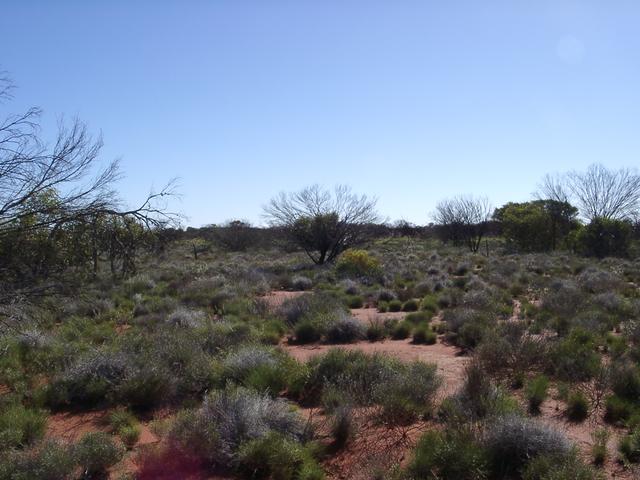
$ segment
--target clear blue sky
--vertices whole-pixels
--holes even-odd
[[[260,222],[261,207],[275,194],[313,184],[350,184],[356,191],[378,196],[381,214],[425,224],[438,199],[460,193],[487,195],[497,207],[508,200],[528,200],[543,173],[583,168],[594,161],[615,167],[640,165],[640,1],[491,0],[443,1],[254,0],[202,1],[54,1],[4,0],[0,12],[0,65],[19,85],[14,102],[1,107],[3,112],[37,104],[45,110],[44,126],[49,129],[61,114],[80,117],[105,138],[104,159],[122,157],[126,178],[120,185],[125,198],[132,203],[173,175],[181,178],[183,199],[178,206],[195,226],[238,217]]]

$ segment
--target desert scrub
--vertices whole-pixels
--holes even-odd
[[[408,338],[410,336],[413,329],[413,325],[409,322],[405,320],[399,322],[394,326],[392,331],[392,335],[391,335],[394,340],[400,340]]]
[[[569,420],[576,422],[580,422],[586,419],[589,413],[589,402],[586,396],[581,391],[577,390],[570,393],[567,400],[567,408],[566,413]]]
[[[415,312],[417,311],[419,307],[419,302],[414,299],[408,299],[402,306],[402,311],[409,312]]]
[[[435,332],[434,332],[429,325],[420,325],[414,329],[413,334],[413,344],[423,344],[430,345],[435,344],[437,340],[437,336]]]
[[[349,249],[341,255],[336,264],[336,272],[338,275],[352,277],[371,279],[372,280],[378,278],[381,274],[381,269],[380,262],[365,250],[355,249]]]
[[[525,393],[527,399],[529,411],[536,414],[540,412],[540,407],[547,397],[548,391],[549,381],[547,377],[543,375],[540,375],[531,380],[526,386]]]
[[[122,449],[113,441],[110,435],[102,432],[92,432],[84,435],[74,447],[74,457],[80,466],[84,476],[87,478],[94,478],[98,477],[106,472],[108,468],[114,465],[121,460],[123,453]]]
[[[46,440],[26,450],[11,450],[0,456],[0,478],[10,480],[71,480],[76,469],[76,463],[71,449],[66,445],[50,440]]]
[[[351,343],[365,338],[365,329],[361,322],[347,313],[339,312],[337,316],[328,326],[326,333],[326,338],[328,343]]]
[[[626,463],[636,464],[640,462],[640,429],[637,429],[621,438],[618,443],[618,450],[621,460]]]
[[[604,464],[608,456],[608,450],[607,446],[610,436],[610,432],[605,428],[600,428],[592,433],[592,444],[591,453],[593,461],[595,465],[599,466]]]
[[[200,409],[193,411],[185,411],[180,414],[169,437],[179,445],[210,463],[212,467],[237,468],[240,463],[239,453],[242,446],[248,442],[265,438],[271,434],[278,434],[297,444],[302,444],[306,438],[305,424],[302,418],[289,403],[281,399],[272,399],[268,395],[243,388],[228,387],[223,390],[215,391],[207,396]]]
[[[516,415],[508,415],[494,419],[487,424],[483,442],[486,449],[492,470],[498,478],[521,474],[531,459],[543,455],[554,455],[560,458],[570,455],[572,447],[569,441],[559,432],[539,422]]]
[[[485,480],[488,476],[488,464],[484,450],[469,433],[454,430],[441,432],[432,430],[425,433],[420,439],[413,454],[413,458],[407,468],[409,478],[452,480]]]
[[[353,309],[359,309],[363,307],[364,303],[364,299],[360,296],[354,295],[356,296],[351,296],[347,297],[346,302],[348,308]]]
[[[324,478],[323,471],[313,456],[311,449],[279,433],[271,432],[264,437],[250,440],[242,445],[239,450],[236,469],[243,478],[294,480],[320,480]]]
[[[13,448],[23,448],[32,444],[41,438],[44,434],[46,423],[46,416],[44,412],[36,410],[28,409],[20,404],[15,404],[11,405],[0,405],[3,409],[0,413],[0,452]]]
[[[397,312],[401,311],[403,303],[399,300],[394,300],[396,299],[392,300],[388,303],[388,311],[391,312]]]
[[[168,325],[177,327],[188,328],[196,328],[201,326],[206,320],[206,314],[202,311],[190,309],[183,307],[179,307],[169,314],[165,320]]]

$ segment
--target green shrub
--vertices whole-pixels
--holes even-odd
[[[77,462],[81,467],[85,475],[90,478],[96,477],[104,473],[110,467],[120,461],[123,454],[122,450],[116,445],[108,434],[101,432],[92,432],[84,435],[74,447],[74,456]]]
[[[610,423],[615,424],[619,424],[623,423],[628,419],[629,419],[634,411],[634,405],[629,401],[621,398],[613,394],[606,399],[605,412],[605,420]]]
[[[381,267],[379,261],[370,255],[367,251],[358,249],[349,249],[341,255],[336,264],[336,271],[339,275],[375,278],[381,275]]]
[[[437,336],[435,332],[434,332],[429,325],[422,325],[415,328],[413,332],[413,343],[418,344],[425,344],[430,345],[435,344],[437,340]]]
[[[348,314],[341,314],[327,327],[326,338],[329,343],[351,343],[363,339],[365,336],[365,330],[360,321]]]
[[[429,323],[431,320],[431,315],[427,312],[422,311],[420,312],[413,312],[406,315],[405,320],[410,322],[416,325],[422,323]]]
[[[595,480],[600,478],[592,468],[582,462],[576,454],[572,453],[568,455],[557,455],[553,454],[543,455],[533,458],[527,466],[522,476],[523,480]]]
[[[132,413],[125,409],[119,408],[110,413],[109,418],[109,424],[113,431],[117,431],[124,427],[128,427],[130,426],[137,425],[138,422],[136,418]]]
[[[245,478],[265,479],[294,480],[304,479],[313,480],[325,478],[322,470],[313,457],[308,449],[296,442],[276,433],[270,433],[264,437],[250,441],[241,446],[238,454],[237,465],[238,472]]]
[[[389,312],[397,312],[401,311],[403,305],[401,301],[396,299],[392,300],[388,303],[388,308]]]
[[[366,331],[366,336],[369,341],[372,342],[384,340],[386,336],[386,332],[383,324],[379,322],[374,321],[369,324]]]
[[[0,452],[12,448],[23,448],[32,444],[43,436],[46,425],[46,416],[44,412],[35,410],[28,409],[19,404],[14,404],[3,408],[0,414]]]
[[[589,411],[589,403],[587,398],[582,392],[578,391],[574,391],[569,395],[567,405],[567,414],[568,418],[572,421],[579,422],[584,420],[587,418]]]
[[[640,430],[636,429],[636,430],[620,439],[618,445],[618,449],[621,459],[625,462],[634,464],[640,462]]]
[[[360,296],[349,296],[347,299],[347,304],[348,308],[353,309],[359,309],[363,307],[364,303],[363,298]]]
[[[389,303],[385,301],[378,301],[377,304],[377,311],[381,313],[385,313],[389,311]]]
[[[528,403],[529,411],[533,413],[538,413],[541,405],[547,396],[549,382],[546,376],[540,375],[530,381],[526,387],[525,393]]]
[[[411,334],[413,328],[411,323],[406,321],[402,321],[397,323],[393,329],[392,336],[393,340],[400,340],[408,338]]]
[[[338,406],[333,412],[331,427],[331,435],[333,439],[333,446],[339,449],[344,447],[352,437],[354,433],[354,428],[351,409],[347,406]]]
[[[316,342],[320,340],[322,336],[322,328],[314,322],[310,320],[304,320],[295,325],[294,329],[295,341],[300,344],[305,344],[312,343]]]
[[[433,315],[438,312],[439,309],[438,304],[438,300],[437,296],[432,294],[433,295],[428,295],[423,298],[420,304],[420,308],[424,311],[429,312]]]
[[[65,445],[50,440],[39,444],[27,450],[11,450],[4,455],[0,455],[0,479],[7,480],[71,480],[76,466],[70,449]]]
[[[599,466],[604,464],[608,456],[608,452],[607,445],[610,435],[608,429],[602,428],[593,432],[592,437],[593,443],[591,453],[593,459],[593,463]]]
[[[118,434],[125,445],[129,449],[133,448],[138,441],[140,437],[141,431],[139,425],[126,425],[118,429]]]
[[[410,478],[437,480],[483,480],[488,478],[488,467],[485,453],[482,447],[476,443],[471,435],[460,432],[452,431],[443,432],[432,430],[423,434],[413,454],[413,458],[407,469],[407,473]]]
[[[408,299],[402,306],[402,311],[407,312],[415,312],[417,311],[419,307],[419,302],[414,299]]]
[[[558,343],[551,351],[548,360],[547,370],[558,376],[561,380],[572,381],[584,381],[588,380],[594,376],[601,364],[600,357],[595,350],[595,343],[591,334],[581,329],[575,329],[570,332],[569,336]]]

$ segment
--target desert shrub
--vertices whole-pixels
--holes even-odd
[[[288,438],[278,433],[271,432],[264,437],[253,439],[242,445],[238,453],[236,470],[245,478],[291,480],[319,480],[324,478],[323,471],[317,463],[309,450],[299,443]]]
[[[377,292],[376,297],[378,302],[389,302],[396,299],[396,297],[395,293],[391,290],[386,289],[382,289]]]
[[[208,395],[199,410],[184,413],[178,418],[170,435],[174,442],[189,449],[215,466],[226,467],[238,465],[238,452],[243,443],[267,437],[271,433],[277,433],[292,441],[301,442],[305,436],[304,422],[298,413],[292,409],[289,403],[281,399],[272,399],[267,395],[240,387],[236,388],[227,387],[225,390],[215,391]]]
[[[415,325],[422,323],[427,323],[431,321],[431,317],[430,313],[422,311],[423,312],[411,312],[405,316],[405,320],[414,324]]]
[[[385,313],[388,312],[389,308],[389,306],[388,302],[383,301],[379,301],[378,303],[377,301],[377,311],[381,313]]]
[[[138,442],[141,432],[139,425],[130,425],[122,427],[118,430],[118,434],[123,442],[127,448],[131,449]]]
[[[411,323],[405,320],[397,323],[394,327],[392,331],[392,338],[395,340],[400,340],[408,338],[411,334],[413,327]]]
[[[273,367],[278,363],[274,352],[270,349],[254,345],[247,345],[237,350],[230,352],[223,361],[224,374],[224,378],[239,381],[247,377],[248,373],[257,368],[266,366]]]
[[[595,343],[591,334],[581,329],[575,329],[570,332],[568,337],[558,342],[551,350],[548,360],[547,370],[555,375],[562,380],[571,381],[584,381],[593,377],[600,366],[600,357],[595,350]]]
[[[479,345],[486,334],[489,323],[489,318],[485,313],[471,309],[465,308],[457,308],[445,311],[444,319],[448,330],[447,338],[455,344],[466,349],[472,349]]]
[[[153,289],[156,285],[152,278],[148,275],[143,273],[144,274],[138,274],[130,278],[125,281],[123,286],[126,292],[130,295],[144,292]]]
[[[587,294],[583,291],[572,281],[558,280],[553,280],[549,286],[549,290],[545,294],[542,299],[541,308],[553,316],[563,318],[571,318],[587,304]]]
[[[388,306],[388,310],[391,312],[397,312],[401,311],[402,307],[402,302],[399,300],[394,299],[394,300],[389,301]]]
[[[340,312],[341,314],[328,326],[326,334],[327,341],[330,343],[350,343],[365,338],[365,328],[359,321],[350,315]]]
[[[347,299],[347,306],[352,309],[358,309],[363,307],[364,303],[363,298],[360,296],[349,296]]]
[[[292,278],[290,283],[292,288],[297,291],[305,291],[311,289],[313,285],[313,281],[309,278],[301,275],[297,275]]]
[[[128,426],[136,425],[138,422],[135,416],[129,411],[123,408],[118,408],[110,413],[109,418],[109,424],[111,428],[115,431]]]
[[[542,455],[556,455],[565,458],[571,451],[571,446],[568,440],[559,432],[541,423],[516,415],[508,415],[491,420],[487,425],[484,438],[484,444],[487,450],[491,466],[491,470],[499,477],[521,473],[527,465],[530,460]]]
[[[419,307],[419,302],[414,299],[408,299],[402,306],[402,311],[409,312],[415,312],[417,311]]]
[[[425,344],[430,345],[435,344],[437,340],[437,336],[435,332],[431,328],[429,325],[420,325],[414,329],[413,334],[413,343],[418,344]]]
[[[591,454],[593,459],[593,463],[599,466],[604,464],[608,456],[608,452],[607,445],[610,435],[609,431],[604,428],[600,428],[592,433],[592,438],[593,444],[591,450]]]
[[[103,474],[110,467],[120,461],[123,454],[122,450],[115,444],[110,435],[102,432],[92,432],[84,435],[74,447],[74,457],[84,473],[84,477],[93,478]]]
[[[441,432],[433,430],[425,433],[420,439],[413,454],[413,458],[407,468],[408,478],[436,480],[483,480],[488,478],[488,467],[484,450],[474,439],[470,434],[456,431],[449,431]]]
[[[196,328],[202,325],[206,318],[205,312],[189,309],[185,307],[179,307],[166,317],[166,323],[171,326],[187,328]]]
[[[589,411],[589,402],[585,395],[580,391],[575,391],[570,393],[567,402],[567,415],[570,420],[578,422],[583,420],[587,418]]]
[[[286,299],[279,307],[276,313],[288,326],[293,327],[300,321],[338,310],[343,309],[342,300],[334,294],[323,292],[314,292]]]
[[[439,311],[437,296],[433,295],[427,295],[421,300],[420,305],[420,309],[424,311],[429,312],[432,316]]]
[[[345,279],[340,282],[340,286],[343,291],[348,295],[358,295],[360,292],[360,288],[357,282],[354,281],[350,279]]]
[[[313,343],[319,341],[322,337],[323,331],[324,329],[316,323],[310,320],[304,320],[295,325],[294,330],[295,339],[296,343],[303,344]]]
[[[417,361],[393,372],[389,371],[384,375],[374,389],[374,398],[376,403],[382,406],[384,419],[393,423],[410,423],[420,416],[430,414],[435,395],[441,383],[441,379],[437,374],[435,365]]]
[[[10,448],[24,448],[38,440],[43,436],[46,424],[46,416],[44,412],[25,408],[25,407],[19,404],[5,406],[3,404],[0,414],[0,452]]]
[[[637,402],[640,397],[640,370],[637,365],[636,365],[631,362],[623,362],[615,365],[616,374],[612,378],[612,389],[615,394],[621,398]]]
[[[344,447],[350,440],[353,436],[355,428],[353,424],[352,413],[353,415],[352,409],[347,405],[341,405],[333,410],[333,415],[331,423],[331,435],[333,439],[333,446],[339,449]]]
[[[445,420],[454,424],[477,421],[489,417],[512,414],[518,411],[517,401],[509,396],[492,382],[490,377],[478,362],[472,362],[466,368],[464,382],[461,388],[453,395],[445,399],[441,405],[439,414]]]
[[[615,424],[619,424],[630,418],[636,408],[631,401],[621,398],[616,395],[611,395],[606,399],[605,408],[605,420],[610,423]]]
[[[368,326],[366,330],[366,335],[367,339],[371,342],[380,341],[386,337],[387,333],[382,323],[378,321],[372,321]]]
[[[381,275],[381,269],[380,262],[366,251],[357,249],[349,249],[341,255],[336,264],[336,271],[339,275],[357,277],[363,277],[373,279]]]
[[[0,457],[0,479],[7,480],[70,480],[74,472],[76,465],[70,449],[65,445],[50,440],[39,444],[27,450],[13,450]]]
[[[534,413],[538,413],[541,405],[547,396],[549,381],[543,374],[533,379],[528,383],[525,391],[530,412]]]
[[[632,237],[632,227],[630,222],[616,219],[595,218],[586,226],[578,231],[576,238],[577,249],[582,255],[603,258],[607,256],[617,256],[624,257],[628,255]]]
[[[635,464],[640,462],[640,430],[637,429],[621,438],[618,443],[618,451],[622,460],[626,462]]]
[[[558,454],[543,455],[533,458],[524,471],[522,476],[523,480],[595,480],[600,478],[590,466],[584,464],[576,454],[572,453],[568,455],[556,455]]]

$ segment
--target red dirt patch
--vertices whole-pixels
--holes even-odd
[[[100,431],[105,432],[109,432],[108,419],[109,411],[97,411],[77,413],[71,412],[57,413],[50,416],[48,420],[46,436],[58,439],[68,442],[74,442],[87,433]]]

